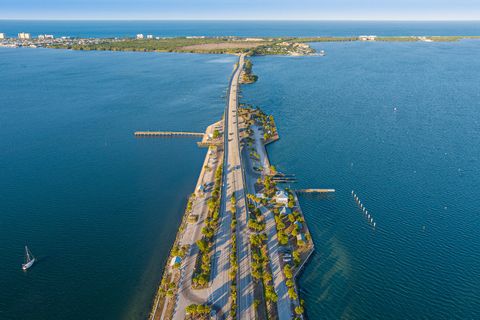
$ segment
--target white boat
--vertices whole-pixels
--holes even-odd
[[[22,269],[25,270],[29,269],[34,263],[35,262],[35,258],[31,253],[27,246],[25,246],[25,262],[26,263],[22,264]]]

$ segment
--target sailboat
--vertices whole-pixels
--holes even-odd
[[[25,270],[29,269],[34,263],[35,262],[35,258],[31,253],[27,246],[25,246],[25,262],[26,263],[22,264],[22,269]]]

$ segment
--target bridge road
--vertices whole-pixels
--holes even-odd
[[[251,257],[249,241],[249,234],[247,225],[248,217],[248,212],[246,200],[246,186],[244,176],[244,170],[241,157],[240,146],[240,135],[238,127],[238,101],[239,79],[242,68],[243,70],[245,56],[241,54],[237,68],[230,86],[229,95],[229,103],[227,115],[228,125],[228,138],[226,151],[228,168],[227,182],[233,189],[231,194],[235,194],[237,210],[237,257],[238,261],[237,290],[238,319],[255,319],[255,314],[253,305],[254,299],[254,295],[253,280],[251,274]]]

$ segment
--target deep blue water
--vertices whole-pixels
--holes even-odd
[[[135,139],[132,132],[143,129],[202,130],[222,114],[224,103],[222,93],[226,86],[235,58],[223,56],[94,52],[89,53],[41,49],[0,49],[0,262],[0,319],[140,319],[146,316],[179,224],[188,194],[193,191],[205,154],[192,139]],[[21,270],[25,242],[39,261],[26,273]]]
[[[269,147],[272,160],[282,171],[298,174],[298,187],[332,187],[338,192],[326,197],[301,197],[301,203],[318,249],[300,279],[301,295],[306,301],[309,319],[480,319],[479,198],[476,191],[480,183],[479,143],[480,109],[480,41],[462,41],[454,43],[329,43],[313,45],[328,52],[326,57],[254,57],[254,70],[259,76],[258,83],[244,87],[243,101],[259,105],[275,116],[282,139]],[[146,317],[188,195],[193,189],[205,154],[191,139],[134,139],[132,131],[144,129],[170,129],[201,130],[221,115],[224,105],[223,95],[235,58],[231,56],[113,52],[84,52],[38,49],[0,49],[0,313],[0,319],[103,319],[134,319]],[[0,32],[14,33],[22,31],[98,37],[152,32],[161,35],[222,35],[226,33],[245,35],[282,35],[419,34],[479,34],[479,23],[281,23],[157,22],[36,22],[0,21]],[[371,230],[349,194],[354,188],[377,222],[377,230]],[[40,261],[27,274],[20,271],[25,242]]]
[[[327,51],[326,57],[257,57],[253,59],[255,73],[259,75],[259,82],[243,89],[244,101],[261,106],[275,116],[281,139],[269,147],[272,162],[282,171],[297,174],[298,188],[311,187],[336,188],[335,194],[325,197],[305,196],[300,199],[316,245],[316,252],[300,279],[301,295],[306,301],[308,315],[313,319],[480,319],[480,198],[477,193],[480,182],[480,77],[480,41],[462,41],[457,43],[335,43],[314,45]],[[350,190],[355,190],[377,223],[375,230],[369,225],[352,198]]]
[[[363,34],[373,34],[386,36],[405,35],[480,35],[480,21],[471,22],[406,22],[399,21],[391,22],[379,21],[375,22],[361,21],[33,21],[11,20],[0,20],[0,32],[4,32],[13,37],[20,32],[29,32],[35,36],[39,34],[53,34],[57,36],[92,37],[133,37],[138,33],[151,34],[158,36],[172,37],[177,36],[224,36],[228,35],[237,36],[357,36]]]

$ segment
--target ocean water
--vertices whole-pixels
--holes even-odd
[[[316,252],[300,278],[301,297],[305,299],[309,319],[480,319],[480,217],[478,189],[480,182],[480,77],[480,41],[462,41],[457,43],[329,43],[313,45],[328,52],[325,57],[257,57],[253,59],[255,73],[259,75],[258,83],[243,88],[244,101],[260,106],[275,116],[281,139],[268,147],[271,160],[281,171],[297,174],[298,182],[293,188],[318,187],[335,188],[336,192],[327,196],[302,196],[300,200],[316,246]],[[350,194],[354,189],[378,226],[374,229],[369,225]]]
[[[0,319],[141,319],[146,317],[180,221],[188,194],[193,191],[206,151],[197,147],[194,139],[138,139],[133,136],[135,130],[186,130],[199,131],[221,116],[224,106],[223,94],[236,58],[213,55],[142,54],[103,52],[81,52],[40,49],[0,49],[0,262]],[[27,273],[21,270],[25,243],[39,261]]]
[[[357,36],[363,34],[373,34],[385,36],[407,35],[480,35],[480,21],[441,22],[383,21],[236,21],[36,21],[14,20],[0,20],[0,32],[4,32],[13,37],[20,32],[29,32],[35,36],[39,34],[52,34],[56,36],[89,37],[133,37],[138,33],[151,34],[165,37],[188,36],[270,36],[274,37],[287,36]]]
[[[480,82],[480,41],[462,41],[454,43],[335,43],[313,44],[328,53],[325,57],[254,57],[254,71],[260,76],[257,83],[243,88],[243,100],[260,106],[275,116],[282,139],[268,147],[272,161],[283,171],[296,174],[300,182],[293,187],[326,187],[338,189],[335,194],[300,198],[317,250],[299,281],[310,319],[480,319],[479,199],[476,193],[479,184]],[[112,52],[79,52],[62,50],[0,49],[0,319],[145,319],[188,196],[192,192],[205,154],[191,139],[134,139],[132,131],[147,129],[200,131],[221,116],[225,103],[223,96],[235,60],[234,56]],[[0,32],[106,37],[150,32],[165,36],[188,35],[346,35],[369,33],[390,35],[427,34],[480,34],[478,23],[424,23],[254,22],[64,22],[0,21]],[[349,193],[354,189],[378,224],[375,230],[366,222]],[[20,270],[24,244],[28,244],[39,262],[26,274]]]

